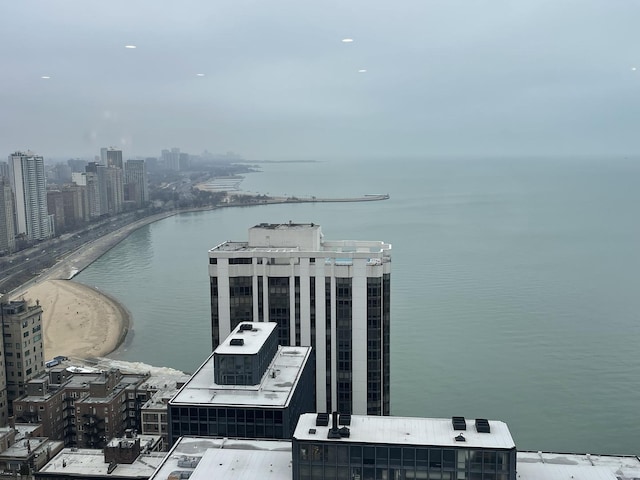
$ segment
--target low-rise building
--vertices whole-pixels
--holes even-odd
[[[454,430],[450,419],[433,419],[385,417],[390,421],[375,425],[382,431],[373,431],[367,420],[353,418],[348,431],[354,435],[333,438],[333,426],[315,425],[316,415],[310,415],[299,428],[305,428],[300,437],[312,436],[317,437],[310,441],[240,440],[193,437],[181,437],[149,480],[205,480],[221,478],[239,480],[294,480],[300,473],[300,466],[307,464],[312,480],[323,480],[337,478],[345,480],[496,480],[516,478],[520,480],[630,480],[640,478],[640,458],[629,455],[625,456],[531,452],[517,452],[508,448],[511,464],[501,472],[497,454],[505,450],[493,447],[510,445],[508,430],[502,422],[489,421],[491,433],[477,432],[471,424],[467,430]],[[489,436],[478,442],[475,437],[481,433]],[[466,438],[465,442],[454,439],[461,435]],[[346,427],[338,422],[337,430]]]
[[[157,450],[161,440],[159,436],[136,436],[128,431],[125,437],[112,439],[104,449],[66,448],[35,474],[35,479],[75,480],[80,479],[86,480],[97,479],[126,480],[145,480],[149,478],[164,459],[165,454]]]
[[[171,444],[183,435],[224,436],[235,438],[257,438],[290,439],[300,415],[314,410],[314,364],[311,347],[277,347],[277,324],[270,322],[245,322],[238,325],[227,339],[219,345],[213,353],[169,403],[169,437]]]
[[[141,386],[148,377],[143,374],[124,374],[116,369],[92,373],[73,373],[64,368],[51,369],[48,376],[43,376],[28,382],[26,394],[14,402],[14,409],[17,422],[42,423],[44,435],[50,438],[63,441],[68,446],[99,448],[104,447],[110,438],[123,435],[127,429],[135,429],[139,431],[140,421],[140,408],[143,402],[147,400],[147,394]]]
[[[381,480],[435,478],[487,480],[516,480],[516,446],[507,426],[504,422],[483,419],[469,420],[459,417],[448,419],[389,417],[343,415],[322,413],[301,415],[294,434],[292,446],[293,480],[339,480],[346,479]]]
[[[151,397],[141,406],[141,433],[144,435],[161,435],[164,447],[169,446],[168,427],[168,406],[169,402],[175,395],[179,389],[183,387],[190,377],[190,375],[184,374],[181,379],[176,380],[175,374],[169,377],[155,376],[150,377],[143,386]]]
[[[2,439],[0,447],[0,471],[15,473],[26,473],[35,471],[39,469],[43,466],[64,447],[63,442],[59,441],[52,441],[46,437],[40,437],[32,436],[24,437],[20,435],[12,428],[8,428],[7,431],[2,431]]]

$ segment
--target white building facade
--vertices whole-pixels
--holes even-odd
[[[31,152],[15,152],[9,156],[11,175],[11,183],[15,196],[16,234],[25,234],[29,240],[41,240],[51,237],[53,233],[47,207],[46,178],[43,157],[36,155]]]
[[[316,407],[319,412],[338,411],[346,413],[377,415],[390,415],[390,293],[391,245],[380,241],[325,241],[318,224],[261,224],[249,229],[249,242],[226,242],[209,250],[209,266],[212,314],[212,343],[214,349],[241,321],[278,322],[279,344],[289,346],[312,346],[315,352],[316,368]]]

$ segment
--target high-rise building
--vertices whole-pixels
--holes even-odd
[[[12,253],[15,248],[15,234],[14,219],[13,196],[12,190],[9,182],[8,177],[0,176],[0,254]]]
[[[107,212],[109,215],[113,215],[123,212],[124,194],[124,181],[123,170],[120,168],[111,166],[103,170],[106,176],[107,194]],[[98,170],[100,176],[100,167]]]
[[[161,158],[163,165],[164,169],[169,170],[176,171],[180,171],[180,149],[175,147],[170,150],[165,149],[161,151]]]
[[[114,147],[109,147],[106,151],[106,165],[109,167],[114,167],[122,169],[124,165],[123,162],[122,150],[118,149]]]
[[[16,230],[18,234],[25,234],[29,240],[40,240],[48,238],[53,234],[53,227],[49,222],[49,217],[47,209],[46,180],[43,157],[36,155],[31,152],[15,152],[9,156],[11,175],[11,182],[15,197]]]
[[[249,229],[249,242],[224,242],[209,251],[212,329],[212,344],[214,349],[240,322],[278,322],[278,337],[280,345],[313,346],[316,356],[316,407],[319,412],[335,411],[358,414],[390,415],[390,295],[391,245],[378,241],[325,241],[318,224],[261,224]]]
[[[135,205],[139,207],[144,205],[149,201],[148,182],[147,172],[145,162],[144,160],[127,160],[125,166],[125,184],[134,186],[132,190],[129,190],[130,193],[126,199],[127,200],[135,202]]]
[[[30,304],[23,300],[1,304],[2,314],[2,325],[4,341],[4,347],[7,384],[7,396],[9,404],[9,415],[13,414],[11,402],[25,393],[25,386],[28,381],[45,371],[42,332],[42,307],[38,304]]]
[[[47,205],[49,214],[53,216],[54,223],[56,232],[61,233],[65,231],[65,227],[66,221],[64,211],[64,201],[62,192],[58,190],[49,190],[47,193]]]

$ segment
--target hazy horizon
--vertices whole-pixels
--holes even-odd
[[[203,2],[195,0],[161,6],[149,0],[104,2],[37,0],[1,3],[0,56],[4,69],[0,82],[0,151],[2,160],[13,151],[30,149],[47,158],[94,157],[102,146],[122,147],[125,158],[158,156],[162,148],[178,147],[189,153],[234,151],[247,159],[264,160],[407,157],[637,155],[637,112],[640,106],[640,57],[638,53],[640,4],[630,2],[525,0],[521,1],[408,0],[395,4],[380,1],[334,0],[305,4],[291,0]]]

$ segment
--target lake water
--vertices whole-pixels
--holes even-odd
[[[264,164],[261,173],[249,174],[241,185],[244,190],[274,195],[357,196],[369,193],[390,193],[390,201],[355,203],[292,204],[227,209],[178,215],[138,230],[80,274],[76,280],[97,287],[119,299],[133,314],[133,337],[112,357],[193,371],[210,353],[210,307],[207,250],[226,240],[247,240],[247,228],[261,222],[313,222],[321,225],[326,239],[384,240],[393,244],[392,289],[392,411],[393,415],[444,417],[455,415],[500,419],[508,423],[519,449],[628,454],[639,454],[640,424],[637,411],[640,404],[640,220],[640,163],[622,159],[507,160],[482,159],[474,160],[406,160]]]

